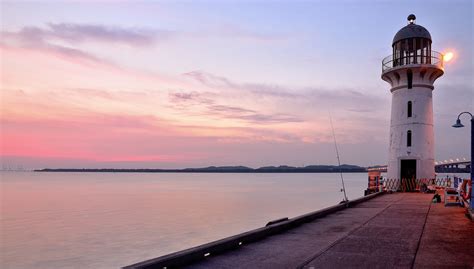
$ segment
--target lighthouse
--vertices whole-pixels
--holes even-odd
[[[428,30],[422,26],[417,24],[415,15],[411,14],[408,18],[407,25],[402,28],[395,34],[392,44],[392,54],[382,60],[382,79],[390,84],[390,91],[392,95],[389,152],[387,175],[388,179],[397,179],[406,180],[435,178],[434,161],[434,136],[432,95],[435,81],[444,74],[442,54],[431,50],[432,44],[432,39]]]

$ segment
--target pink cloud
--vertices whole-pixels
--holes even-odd
[[[237,82],[225,77],[196,71],[180,77],[173,77],[121,67],[110,62],[98,60],[79,54],[42,47],[27,47],[10,44],[1,46],[4,61],[10,66],[2,74],[2,156],[19,160],[35,160],[40,163],[72,164],[74,159],[79,166],[94,163],[122,165],[136,163],[142,163],[152,167],[217,164],[276,164],[269,161],[289,158],[298,162],[316,154],[310,148],[332,143],[328,126],[326,109],[331,107],[331,103],[342,104],[344,108],[357,109],[362,108],[350,102],[372,97],[351,92],[347,98],[344,90],[330,92],[314,89],[295,90],[287,87]],[[373,122],[365,113],[353,112],[361,115],[347,121],[341,116],[338,121],[344,129],[338,139],[343,143],[354,143],[371,139],[370,134],[380,134],[376,126],[368,126],[367,122]],[[296,148],[294,157],[290,150],[292,145]],[[362,131],[357,131],[361,125],[367,127]]]
[[[178,162],[191,158],[193,154],[187,154],[186,151],[173,152],[173,148],[180,140],[175,138],[178,133],[173,131],[171,127],[152,117],[112,116],[95,114],[73,119],[42,119],[34,120],[28,119],[2,120],[2,155],[7,156],[41,157],[50,158],[70,158],[99,161],[155,161]]]

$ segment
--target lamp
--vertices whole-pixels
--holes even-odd
[[[461,128],[465,126],[462,124],[460,119],[459,118],[455,121],[457,122],[453,125],[451,126],[455,128]]]

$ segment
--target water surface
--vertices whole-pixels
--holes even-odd
[[[0,247],[2,268],[116,268],[194,246],[249,230],[264,226],[268,221],[284,217],[293,217],[336,204],[342,199],[339,174],[280,174],[157,173],[65,173],[1,172],[1,242]],[[362,196],[367,184],[367,173],[344,174],[348,196],[352,199]]]

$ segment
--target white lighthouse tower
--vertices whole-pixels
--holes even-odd
[[[412,13],[408,18],[408,24],[397,32],[392,42],[393,54],[385,58],[382,63],[382,79],[390,84],[392,96],[388,171],[387,178],[392,179],[413,179],[434,178],[435,174],[434,163],[434,139],[432,94],[434,81],[444,74],[442,54],[431,50],[432,39],[427,29],[415,23],[416,17]]]

